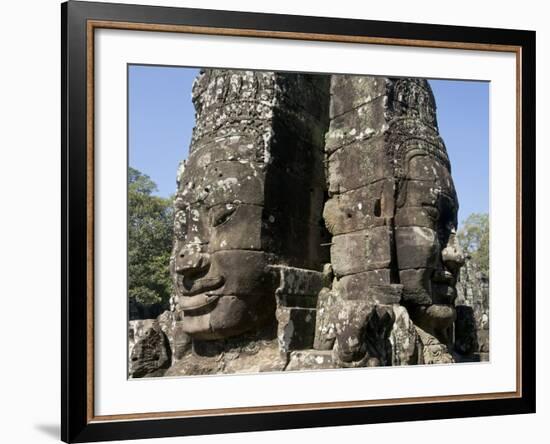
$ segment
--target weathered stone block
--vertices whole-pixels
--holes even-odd
[[[260,162],[264,159],[265,151],[265,145],[262,139],[245,135],[235,135],[229,137],[221,138],[215,141],[201,145],[197,145],[189,155],[185,163],[186,176],[195,171],[199,174],[204,173],[204,169],[209,167],[213,164],[223,161],[238,161],[242,159],[248,159],[255,162]]]
[[[386,224],[386,217],[392,209],[393,197],[393,182],[384,180],[369,185],[356,190],[350,191],[340,195],[333,196],[325,203],[323,215],[327,229],[334,235],[343,234],[361,230],[367,228]]]
[[[412,158],[408,163],[407,178],[414,180],[431,181],[438,182],[445,181],[444,185],[449,188],[452,186],[452,180],[446,165],[435,161],[432,157],[425,155],[420,155]]]
[[[329,155],[340,148],[353,142],[361,141],[382,135],[388,128],[385,116],[385,99],[381,97],[364,104],[353,110],[339,116],[331,120],[329,130],[326,135],[325,140],[325,150]]]
[[[403,301],[420,305],[427,305],[432,303],[432,291],[431,278],[433,270],[431,269],[411,269],[407,270],[399,270],[400,281],[403,286]]]
[[[315,335],[316,313],[316,309],[297,308],[285,307],[279,306],[276,311],[276,315],[278,323],[278,334],[279,346],[282,351],[287,351],[313,348],[313,344]]]
[[[437,206],[441,193],[441,188],[437,183],[430,181],[407,180],[402,183],[397,201],[397,208],[404,206],[409,207],[421,207],[428,206],[437,208]]]
[[[271,372],[284,370],[288,362],[287,353],[282,353],[276,339],[264,339],[245,336],[244,337],[215,341],[194,341],[194,348],[192,353],[188,353],[181,359],[176,361],[168,370],[164,376],[176,376],[221,374]]]
[[[363,76],[355,75],[331,75],[331,90],[330,117],[333,118],[374,100],[386,94],[386,79],[378,77]]]
[[[332,239],[331,251],[332,265],[334,273],[338,278],[347,275],[367,271],[367,230],[362,231],[334,236]]]
[[[317,298],[323,284],[323,274],[317,271],[293,267],[281,266],[274,266],[272,269],[280,275],[279,287],[274,291],[277,298],[278,305],[286,307],[313,308],[317,308]]]
[[[128,327],[128,357],[130,358],[133,348],[145,335],[152,326],[156,319],[137,319],[135,320],[130,320]]]
[[[417,326],[416,328],[418,333],[421,345],[421,358],[418,363],[421,364],[450,364],[455,362],[455,361],[448,348],[445,344],[442,343],[434,336]]]
[[[130,366],[129,373],[132,378],[151,377],[160,376],[164,375],[165,371],[172,364],[171,355],[171,351],[168,339],[161,329],[156,325],[149,329],[141,339],[137,342],[133,348],[130,359]]]
[[[419,349],[419,338],[415,327],[405,307],[398,305],[394,305],[393,310],[395,315],[395,319],[389,339],[392,345],[392,365],[396,366],[407,365],[413,365],[418,363],[420,350]]]
[[[294,351],[290,353],[289,363],[285,369],[285,371],[315,370],[320,369],[327,369],[336,368],[337,364],[334,359],[332,351],[322,351],[309,350],[305,351]]]
[[[415,226],[416,227],[397,227],[395,230],[395,239],[397,254],[397,265],[400,270],[419,268],[434,268],[438,259],[439,245],[437,234],[434,230],[428,228]]]
[[[315,296],[319,293],[323,286],[323,273],[317,271],[281,265],[276,265],[271,268],[279,275],[279,287],[275,290],[276,295],[302,295]]]
[[[426,79],[412,78],[390,78],[387,84],[388,94],[391,98],[390,109],[393,117],[400,117],[409,116],[413,117],[417,122],[421,122],[432,126],[437,127],[434,98],[432,91]]]
[[[186,169],[180,180],[180,189],[178,193],[178,198],[188,204],[203,202],[209,207],[225,203],[232,203],[236,201],[243,203],[260,205],[264,203],[264,185],[265,175],[264,170],[265,164],[246,160],[239,161],[222,161],[211,164],[205,169],[196,170]]]
[[[251,100],[244,100],[209,108],[206,112],[197,117],[194,129],[192,135],[192,143],[191,152],[197,147],[224,139],[229,137],[240,136],[252,137],[256,140],[263,135],[269,134],[273,115],[272,97],[270,101],[255,103]]]
[[[341,363],[347,364],[360,361],[364,358],[367,352],[367,347],[365,339],[365,333],[366,325],[374,309],[374,304],[367,300],[363,299],[361,300],[349,300],[341,301],[338,308],[335,325],[336,330],[335,353]]]
[[[243,160],[243,161],[222,162],[212,165],[206,171],[204,182],[201,184],[206,195],[205,201],[208,207],[211,207],[218,204],[231,203],[238,201],[242,203],[260,205],[264,203],[264,198],[265,194],[264,187],[264,164],[251,162]]]
[[[206,139],[213,139],[241,131],[245,128],[250,128],[249,122],[254,122],[256,129],[262,120],[267,122],[271,119],[275,89],[275,73],[243,71],[205,70],[199,76],[193,87],[193,99],[197,117],[192,139],[192,148]]]
[[[378,227],[373,227],[367,230],[366,245],[367,270],[372,270],[389,268],[392,260],[392,249],[393,241],[392,230],[387,226],[382,226]]]
[[[180,359],[191,350],[191,337],[184,332],[182,321],[177,319],[177,317],[174,312],[168,311],[164,311],[157,319],[159,326],[168,339],[171,351],[172,363]]]
[[[339,301],[336,294],[331,291],[327,288],[324,288],[319,294],[317,305],[316,326],[314,345],[315,350],[332,350],[336,336],[336,324],[338,320]]]
[[[418,206],[409,206],[397,209],[395,217],[395,225],[399,227],[423,227],[436,230],[438,221],[439,213],[435,208]]]
[[[339,277],[377,269],[389,268],[391,261],[392,234],[390,228],[386,226],[374,227],[358,232],[334,236],[332,239],[331,254],[333,268],[335,275]]]
[[[388,156],[383,137],[375,137],[375,138],[363,141],[355,142],[333,153],[328,160],[328,174],[329,192],[333,194],[337,194],[362,187],[382,179],[392,178],[393,170],[392,159]]]
[[[391,306],[374,306],[363,301],[345,301],[347,302],[340,314],[342,319],[337,325],[337,336],[335,346],[335,352],[343,367],[355,367],[391,365],[391,345],[389,338],[394,320],[394,315]]]
[[[274,93],[276,75],[274,72],[262,71],[218,69],[204,69],[198,76],[193,87],[193,102],[198,113],[209,110],[209,108],[216,108],[225,102],[233,103],[235,101],[247,101],[254,99],[261,101],[265,101],[272,97]]]
[[[279,348],[275,341],[274,343],[263,344],[259,345],[255,344],[260,350],[256,351],[252,346],[250,352],[246,348],[242,351],[233,353],[233,357],[228,353],[225,357],[225,364],[223,372],[228,374],[245,372],[249,373],[270,372],[276,372],[283,371],[288,361],[288,357]]]
[[[334,290],[346,300],[362,300],[369,301],[374,304],[392,304],[400,302],[402,289],[400,285],[390,283],[390,269],[382,269],[378,270],[370,271],[342,277],[334,285]]]

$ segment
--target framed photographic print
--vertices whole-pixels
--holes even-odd
[[[535,412],[535,32],[525,31],[69,1],[62,5],[62,361],[62,440],[79,442],[525,413]]]

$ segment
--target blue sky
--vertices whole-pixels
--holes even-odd
[[[191,85],[199,70],[194,68],[130,65],[129,70],[129,165],[152,177],[158,188],[158,195],[169,196],[175,192],[175,176],[179,161],[187,157],[191,133],[194,123],[194,111],[191,99]],[[452,173],[460,202],[459,221],[463,221],[470,213],[489,212],[489,82],[442,80],[430,80],[437,104],[437,115],[440,132],[446,144],[452,167]]]
[[[489,82],[442,80],[429,80],[430,84],[434,93],[437,109],[437,116],[440,133],[444,140],[451,163],[452,174],[459,200],[459,223],[473,213],[489,213]]]
[[[187,157],[191,135],[194,124],[194,109],[191,99],[191,89],[193,81],[200,70],[194,68],[130,65],[129,70],[128,106],[129,114],[129,165],[150,176],[158,187],[158,195],[166,197],[174,193],[176,186],[176,173],[179,162]]]

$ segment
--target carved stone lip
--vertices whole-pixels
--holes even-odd
[[[222,276],[218,276],[214,277],[204,277],[196,280],[192,282],[191,288],[187,288],[183,283],[183,277],[179,280],[178,284],[179,290],[184,300],[189,297],[200,295],[209,291],[215,290],[223,286],[225,282],[225,278]]]
[[[194,311],[205,307],[217,301],[222,295],[199,294],[199,295],[185,297],[181,299],[178,305],[184,311]]]

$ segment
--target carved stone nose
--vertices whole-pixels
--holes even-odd
[[[462,249],[459,244],[454,231],[450,236],[448,242],[446,246],[442,251],[442,259],[446,267],[450,269],[453,273],[457,273],[464,264],[465,260],[464,254]]]
[[[210,265],[209,256],[207,253],[197,252],[191,251],[187,248],[183,248],[178,254],[176,258],[176,272],[182,274],[190,274],[201,271],[205,269]]]

